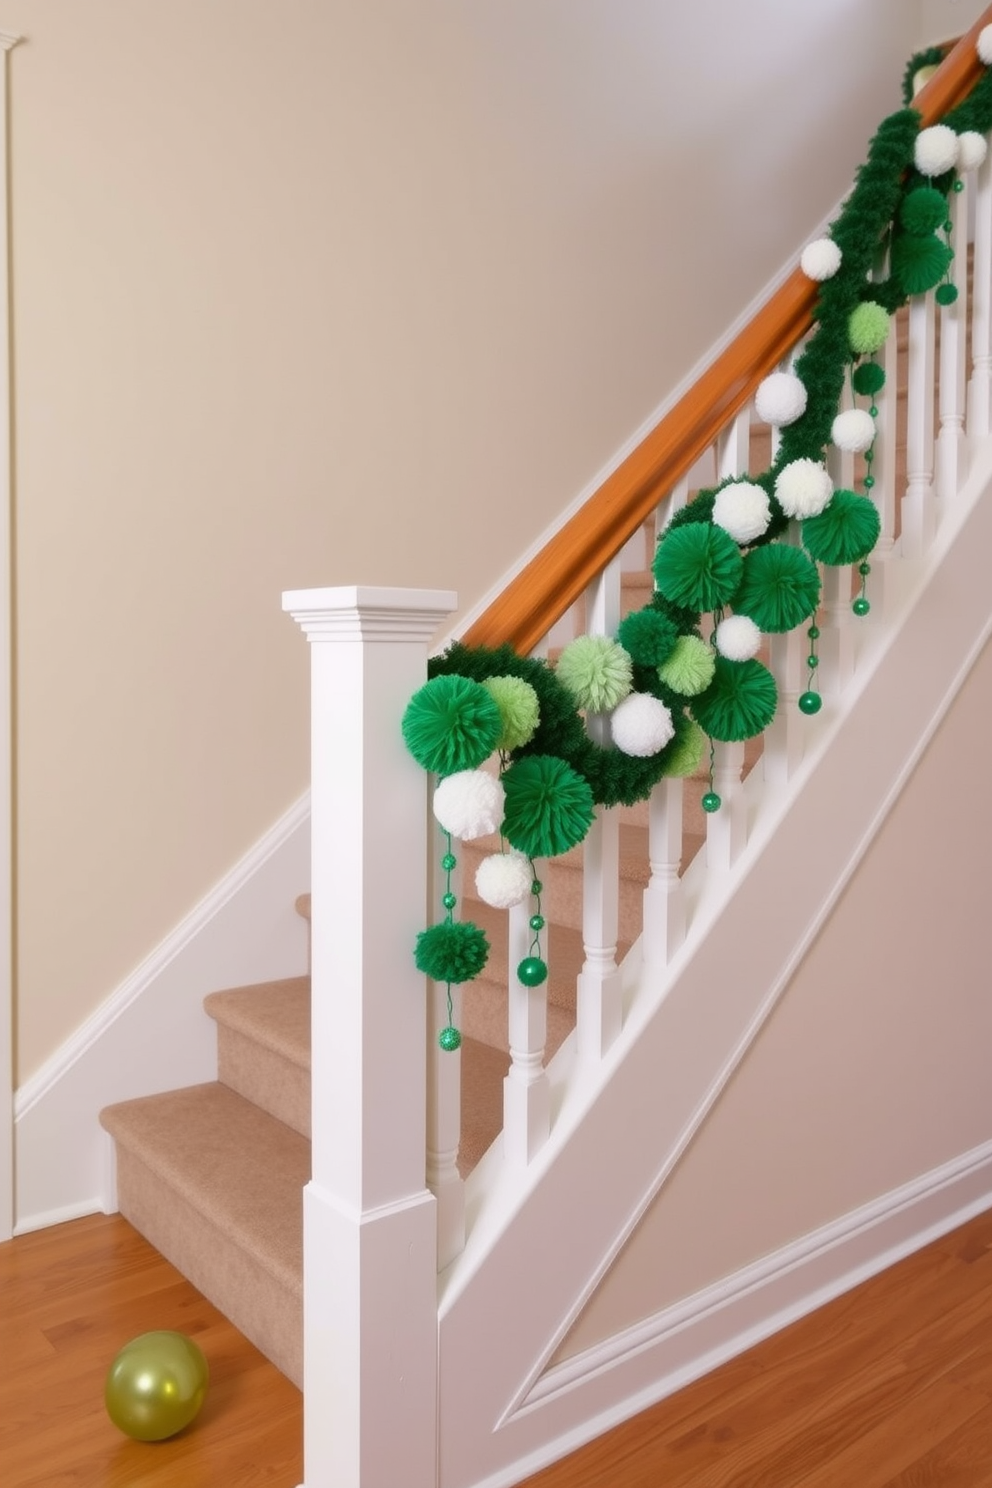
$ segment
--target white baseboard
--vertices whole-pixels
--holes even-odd
[[[116,1209],[112,1167],[106,1160],[97,1113],[104,1105],[216,1078],[216,1026],[203,1010],[202,998],[212,990],[304,974],[307,960],[306,925],[295,912],[294,901],[310,884],[310,795],[297,802],[163,942],[20,1090],[15,1097],[16,1234],[86,1214]]]
[[[606,1341],[544,1372],[506,1424],[531,1416],[545,1416],[543,1431],[550,1433],[541,1447],[475,1484],[475,1488],[508,1488],[668,1396],[992,1206],[992,1142],[988,1142],[833,1222]]]

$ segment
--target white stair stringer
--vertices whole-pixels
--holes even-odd
[[[625,965],[625,1028],[604,1060],[574,1072],[575,1038],[567,1040],[551,1065],[553,1113],[551,1138],[526,1171],[508,1169],[497,1142],[467,1181],[467,1248],[439,1278],[441,1483],[447,1488],[506,1483],[586,1439],[590,1416],[626,1415],[624,1371],[561,1391],[534,1389],[558,1346],[677,1162],[758,1033],[894,803],[992,631],[992,599],[987,555],[992,553],[992,441],[971,448],[971,476],[945,513],[930,553],[912,562],[894,559],[885,575],[885,616],[861,621],[857,670],[842,699],[825,698],[821,714],[807,721],[806,756],[791,780],[763,803],[742,856],[730,874],[705,880],[701,854],[685,877],[691,921],[685,944],[666,970],[643,968],[636,945]],[[649,1403],[642,1380],[636,1407]]]

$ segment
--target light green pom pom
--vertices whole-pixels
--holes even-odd
[[[666,759],[665,777],[687,777],[692,775],[700,768],[706,748],[707,740],[704,731],[692,720],[682,736],[672,746]]]
[[[711,647],[694,635],[680,636],[671,654],[665,663],[657,669],[660,682],[685,697],[693,697],[704,691],[709,685],[713,677],[716,660],[715,654]]]
[[[884,307],[874,301],[865,301],[852,312],[848,324],[849,343],[853,352],[857,355],[869,355],[879,350],[884,344],[889,334],[890,318]]]
[[[562,651],[556,669],[557,678],[575,700],[578,708],[594,712],[612,711],[631,691],[633,676],[632,660],[626,650],[611,638],[598,636],[582,636],[571,642]]]
[[[495,747],[501,751],[508,752],[521,747],[530,741],[536,731],[539,720],[539,701],[535,688],[518,677],[508,675],[488,678],[481,684],[489,691],[499,710],[502,730]]]

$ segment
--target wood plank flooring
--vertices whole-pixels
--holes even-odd
[[[521,1488],[872,1488],[992,1488],[992,1215],[992,1210],[528,1481]],[[300,1394],[254,1348],[120,1217],[96,1216],[0,1244],[0,1486],[7,1488],[293,1488],[302,1481]],[[103,1409],[103,1380],[115,1352],[127,1339],[152,1328],[175,1328],[196,1337],[211,1363],[211,1387],[202,1413],[188,1430],[167,1443],[141,1444],[121,1436]]]

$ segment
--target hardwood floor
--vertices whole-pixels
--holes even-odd
[[[992,1216],[992,1210],[526,1482],[526,1488],[797,1488],[992,1488]],[[0,1486],[8,1488],[293,1488],[302,1481],[300,1393],[121,1218],[96,1216],[0,1244]],[[202,1413],[187,1431],[170,1441],[144,1445],[121,1436],[103,1409],[103,1381],[113,1356],[127,1339],[152,1328],[176,1328],[197,1338],[211,1365],[211,1387]]]

